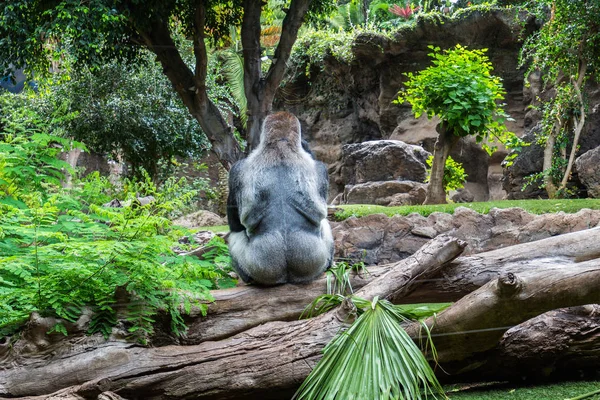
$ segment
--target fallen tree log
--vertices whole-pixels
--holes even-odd
[[[111,342],[66,349],[54,356],[20,360],[8,357],[14,367],[0,372],[0,395],[22,396],[61,391],[63,397],[44,396],[39,398],[82,398],[80,385],[89,387],[99,380],[108,379],[106,389],[126,398],[168,399],[173,398],[286,398],[308,373],[320,356],[321,349],[343,326],[343,321],[333,312],[308,321],[273,322],[247,330],[229,339],[192,346],[171,346],[149,349],[122,342]],[[479,274],[473,274],[469,284],[483,276],[497,276],[507,265],[518,270],[519,263],[527,266],[514,276],[505,273],[502,283],[492,281],[473,294],[478,315],[495,314],[495,309],[514,314],[509,321],[501,314],[498,320],[508,324],[501,326],[495,323],[484,328],[487,319],[483,318],[477,328],[477,318],[471,318],[461,329],[473,325],[472,331],[501,328],[496,333],[473,339],[478,343],[473,352],[470,333],[455,335],[452,325],[469,313],[471,306],[454,306],[439,316],[434,331],[440,354],[440,363],[451,372],[463,376],[469,372],[474,375],[482,370],[477,368],[467,371],[457,355],[462,349],[467,359],[474,360],[481,366],[484,358],[497,353],[494,345],[506,330],[548,310],[564,306],[600,302],[597,292],[570,293],[578,288],[571,287],[552,301],[530,301],[536,298],[553,297],[548,290],[564,290],[557,282],[568,281],[596,289],[600,267],[595,259],[577,264],[577,251],[585,258],[593,258],[596,253],[598,228],[586,232],[591,235],[573,234],[547,239],[527,248],[513,246],[487,257],[485,253],[477,256],[484,261]],[[379,276],[379,282],[384,290],[371,292],[383,297],[391,296],[409,282],[429,282],[431,276],[418,274],[416,269],[408,269],[392,276]],[[544,270],[532,270],[532,263],[525,262],[528,256],[557,254],[552,263],[547,256],[540,266],[554,269],[550,274]],[[527,291],[517,290],[532,296],[497,294],[498,287],[513,287],[512,278],[517,282],[525,282]],[[440,253],[424,247],[421,254],[415,254],[416,259]],[[456,268],[468,257],[460,257],[443,268]],[[588,353],[589,359],[600,360],[597,342],[595,350]],[[399,268],[408,266],[415,259],[407,259],[400,263]],[[234,296],[231,301],[241,309],[241,299]],[[462,340],[453,341],[445,336],[462,336]],[[400,284],[388,286],[398,278],[402,278]],[[583,281],[576,278],[579,273],[586,277]],[[375,279],[370,290],[378,285]],[[579,246],[582,250],[573,250],[573,246]],[[430,264],[428,271],[436,271]],[[418,285],[413,295],[421,290]],[[250,313],[245,323],[252,320]],[[288,286],[274,289],[284,290]]]
[[[456,302],[437,316],[428,318],[425,322],[430,328],[442,367],[447,371],[445,363],[458,362],[462,365],[476,369],[477,365],[471,358],[480,356],[484,352],[494,349],[505,332],[509,329],[545,312],[563,307],[583,305],[600,302],[600,258],[572,265],[568,268],[556,269],[549,273],[545,270],[529,271],[517,275],[509,272],[490,282]],[[407,328],[407,332],[414,337],[419,337],[420,324],[415,323]]]
[[[504,273],[518,274],[530,270],[544,269],[549,270],[567,268],[581,260],[600,258],[600,228],[594,228],[509,247],[466,257],[460,257],[445,266],[440,273],[429,278],[420,280],[412,293],[404,297],[392,296],[392,301],[403,303],[427,303],[455,301]],[[216,303],[209,305],[208,318],[190,318],[188,336],[178,342],[184,344],[196,344],[206,340],[217,340],[228,337],[268,321],[289,321],[297,319],[309,301],[326,292],[326,279],[323,277],[307,285],[289,285],[267,288],[245,286],[212,292]],[[369,274],[354,274],[351,281],[352,287],[357,290],[395,268],[399,263],[368,268]]]
[[[128,399],[174,399],[185,398],[208,399],[277,398],[296,388],[307,375],[320,357],[322,349],[344,325],[344,318],[338,318],[337,309],[312,319],[288,322],[271,322],[251,329],[226,340],[190,346],[167,346],[156,348],[145,348],[123,343],[109,343],[103,346],[53,359],[28,363],[0,372],[0,395],[15,397],[51,393],[57,391],[65,392],[65,388],[103,380],[104,388]],[[426,278],[462,252],[465,244],[454,238],[440,236],[430,242],[412,256],[400,262],[397,268],[380,277],[390,292],[395,292],[414,281],[417,277]],[[82,396],[77,390],[67,388],[68,396]],[[390,287],[389,281],[397,283]]]

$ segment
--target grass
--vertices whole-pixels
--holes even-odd
[[[573,399],[600,400],[600,394],[592,395],[588,397],[581,397],[581,396],[600,390],[600,381],[569,381],[560,383],[548,384],[541,384],[534,386],[519,386],[507,384],[493,384],[482,386],[472,387],[466,386],[462,388],[458,385],[446,386],[447,394],[451,400],[556,400]]]
[[[358,204],[336,206],[340,211],[336,212],[335,219],[339,221],[346,219],[353,216],[360,217],[368,215],[381,213],[389,216],[398,215],[408,215],[412,213],[417,213],[426,217],[435,212],[449,213],[452,214],[457,207],[464,207],[469,208],[481,214],[487,214],[493,208],[499,208],[503,209],[515,207],[521,208],[532,214],[540,214],[561,212],[570,213],[575,213],[584,208],[600,210],[600,199],[558,199],[554,200],[502,200],[486,202],[466,203],[455,203],[435,205],[423,205],[390,207],[374,205],[356,205]],[[227,225],[221,225],[219,226],[211,226],[194,229],[196,231],[211,231],[217,233],[230,231]]]
[[[229,226],[227,225],[218,225],[216,226],[207,226],[196,228],[193,229],[194,232],[203,231],[210,231],[216,233],[229,232]]]
[[[485,215],[493,208],[504,208],[519,207],[533,214],[555,213],[561,211],[568,213],[575,213],[582,209],[586,208],[600,210],[600,199],[557,199],[555,200],[505,200],[471,203],[455,203],[435,205],[427,205],[405,206],[390,207],[373,205],[341,205],[336,207],[342,209],[335,214],[336,220],[343,220],[353,216],[360,217],[372,214],[381,213],[391,216],[396,215],[407,215],[412,213],[416,213],[427,216],[435,212],[449,213],[453,213],[457,207],[466,207]]]

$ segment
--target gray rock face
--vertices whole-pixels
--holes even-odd
[[[580,181],[586,186],[589,197],[600,198],[600,147],[595,148],[595,149],[588,151],[575,160],[575,165]]]
[[[528,176],[542,171],[543,167],[543,157],[544,150],[537,142],[535,135],[542,127],[538,124],[521,139],[530,145],[523,148],[520,153],[513,161],[512,165],[504,169],[504,176],[502,182],[503,189],[507,192],[507,198],[510,200],[516,200],[532,198],[548,198],[546,191],[537,187],[537,185],[528,185],[525,190],[522,190]]]
[[[200,210],[191,214],[186,215],[179,218],[173,221],[173,224],[184,227],[189,229],[207,226],[211,226],[224,225],[227,223],[225,219],[214,213],[209,211],[204,210]]]
[[[430,154],[421,147],[394,140],[378,140],[342,146],[342,157],[339,178],[339,182],[343,184],[343,195],[337,201],[346,204],[373,204],[389,206],[422,204],[426,195],[426,186],[423,182],[426,177],[426,160]]]
[[[343,258],[355,261],[363,261],[370,265],[394,262],[407,257],[415,252],[430,239],[443,233],[465,240],[468,244],[464,255],[488,251],[517,244],[530,242],[565,233],[573,232],[600,226],[600,211],[584,209],[575,214],[558,213],[554,214],[533,215],[519,208],[493,209],[487,214],[483,215],[465,207],[458,207],[453,215],[442,213],[434,213],[426,217],[416,214],[388,217],[380,213],[360,218],[350,218],[340,223],[333,223],[333,232],[335,240],[336,258]]]
[[[474,195],[467,189],[463,188],[459,188],[456,192],[451,198],[453,202],[458,203],[466,203],[473,202],[474,200]]]
[[[372,204],[388,206],[413,205],[422,204],[426,196],[426,185],[422,183],[409,181],[385,181],[383,182],[370,182],[354,185],[347,185],[344,192],[343,199],[344,204]]]
[[[407,144],[401,141],[393,140],[377,140],[343,146],[341,176],[346,185],[352,185],[375,181],[408,180],[419,182],[424,182],[426,177],[426,160],[430,154],[421,147]]]

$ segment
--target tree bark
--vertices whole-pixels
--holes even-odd
[[[459,139],[457,135],[454,134],[452,130],[448,129],[447,123],[442,122],[435,127],[438,132],[438,137],[434,146],[434,153],[431,171],[426,197],[424,204],[442,204],[446,203],[446,193],[443,182],[446,160],[451,150]]]
[[[138,26],[137,31],[142,39],[142,43],[157,56],[157,60],[161,63],[164,72],[190,113],[198,122],[212,145],[212,150],[227,170],[238,160],[242,157],[242,152],[233,134],[233,130],[224,119],[216,106],[208,97],[206,84],[207,64],[207,54],[204,42],[204,29],[205,15],[204,2],[199,2],[195,17],[195,27],[194,50],[196,60],[195,73],[190,69],[183,60],[171,36],[168,20],[153,20],[147,29]]]
[[[142,348],[130,343],[109,342],[94,348],[74,346],[65,353],[53,349],[45,358],[24,360],[17,357],[5,357],[13,367],[0,373],[0,395],[21,396],[44,394],[104,379],[104,388],[128,399],[165,399],[178,398],[217,399],[266,398],[277,392],[277,398],[298,386],[321,356],[322,349],[344,325],[345,317],[338,317],[338,310],[333,310],[314,319],[288,322],[275,321],[253,328],[226,340],[206,342],[192,346],[167,346],[156,348]],[[398,263],[398,268],[379,278],[389,291],[396,292],[417,277],[425,277],[461,253],[465,245],[457,239],[441,236],[427,244],[411,257]],[[398,284],[389,285],[390,279]]]
[[[5,369],[0,371],[0,396],[26,396],[61,391],[61,397],[42,396],[38,398],[79,398],[101,384],[102,389],[128,399],[229,398],[288,398],[321,356],[322,347],[344,326],[345,317],[337,309],[314,319],[299,321],[274,321],[255,326],[270,319],[293,319],[297,310],[310,300],[305,292],[317,291],[312,286],[287,285],[270,289],[245,287],[230,290],[214,305],[209,308],[209,315],[203,323],[196,319],[191,324],[189,342],[202,342],[194,345],[145,348],[119,340],[105,342],[99,337],[83,338],[79,336],[63,339],[58,335],[45,335],[51,322],[33,320],[20,341],[0,344],[0,359]],[[514,376],[531,373],[524,365],[531,365],[536,349],[530,350],[530,363],[521,364],[512,359],[519,352],[512,347],[526,342],[528,333],[539,335],[534,322],[521,323],[552,309],[600,302],[598,287],[600,283],[600,227],[450,261],[461,251],[462,245],[455,239],[438,237],[412,256],[396,264],[394,269],[378,268],[378,278],[355,278],[364,285],[356,294],[360,296],[400,297],[420,292],[420,284],[449,281],[449,285],[441,284],[450,296],[457,296],[458,291],[479,288],[427,323],[431,326],[443,369],[451,375],[438,371],[446,379]],[[563,319],[572,321],[569,335],[561,336],[561,361],[548,365],[546,356],[538,365],[544,370],[563,370],[595,365],[600,361],[599,337],[596,328],[576,309],[574,317],[564,310]],[[456,271],[440,280],[433,278],[443,263],[443,270]],[[407,328],[416,338],[419,334],[418,325],[412,325]],[[279,311],[287,297],[294,305]],[[509,372],[498,360],[515,365]],[[585,356],[580,364],[575,357],[584,354],[578,348],[585,348]],[[544,257],[537,264],[527,258]],[[269,311],[252,318],[263,307]],[[314,286],[324,290],[324,280]],[[203,324],[211,334],[201,334]],[[304,302],[298,299],[305,287]],[[517,332],[523,340],[513,340]],[[227,335],[228,339],[209,341]]]
[[[581,86],[583,83],[587,70],[587,64],[581,60],[577,80],[571,79],[579,104],[579,118],[573,117],[574,135],[568,162],[563,178],[560,185],[559,190],[565,190],[571,175],[572,168],[579,145],[579,141],[581,133],[585,124],[585,120],[586,116],[585,111],[585,105],[581,91]]]
[[[279,42],[275,50],[272,61],[267,74],[263,77],[261,68],[260,21],[261,2],[254,0],[244,0],[244,16],[242,24],[242,39],[244,62],[244,83],[248,106],[247,137],[249,151],[257,147],[260,141],[260,134],[265,117],[271,112],[273,100],[280,83],[283,78],[287,62],[290,56],[292,47],[296,40],[299,31],[312,0],[292,0],[282,24],[282,30]]]

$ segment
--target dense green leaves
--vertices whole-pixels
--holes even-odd
[[[504,122],[507,117],[499,101],[503,100],[505,92],[500,79],[491,74],[492,66],[485,54],[488,49],[476,49],[470,50],[457,44],[455,48],[443,51],[436,47],[430,46],[433,65],[415,74],[407,73],[406,89],[400,92],[397,103],[409,102],[412,106],[412,110],[417,118],[424,114],[431,118],[435,116],[446,122],[450,131],[459,136],[474,135],[479,143],[489,135],[499,138],[504,138],[506,130]]]
[[[600,0],[538,0],[529,4],[528,10],[536,12],[546,21],[540,30],[532,35],[526,40],[521,53],[522,63],[529,66],[528,73],[536,70],[543,71],[543,78],[545,82],[554,84],[562,74],[567,78],[572,77],[577,77],[580,64],[584,63],[588,65],[588,73],[593,74],[600,66],[600,22],[597,17],[600,13]],[[552,13],[548,20],[548,12]]]
[[[590,78],[597,78],[597,73],[600,66],[600,24],[597,19],[600,14],[600,0],[547,0],[530,2],[528,9],[538,13],[546,21],[540,30],[527,39],[521,51],[521,64],[528,66],[527,75],[534,72],[540,73],[547,90],[534,103],[542,112],[542,129],[538,139],[545,147],[543,171],[532,178],[530,182],[536,181],[539,176],[543,177],[543,184],[549,197],[566,197],[572,194],[572,189],[567,186],[571,175],[573,163],[578,149],[579,138],[586,122],[587,107],[585,95],[585,85]]]
[[[466,174],[462,164],[456,161],[450,156],[447,157],[444,169],[443,185],[444,189],[447,193],[452,190],[456,190],[464,187],[464,184],[468,175]],[[430,155],[426,161],[427,164],[431,169],[433,163],[433,155]],[[426,181],[428,183],[431,172],[430,168],[428,171],[428,176]]]
[[[206,312],[206,302],[212,300],[208,291],[219,283],[229,287],[231,279],[226,276],[226,246],[222,241],[213,243],[215,250],[204,259],[179,256],[172,251],[175,246],[181,247],[177,240],[184,232],[173,229],[167,217],[190,201],[196,193],[185,189],[185,180],[170,179],[159,190],[147,175],[143,181],[126,181],[119,192],[105,179],[94,173],[70,190],[62,189],[58,181],[62,163],[56,163],[55,152],[65,140],[45,134],[37,133],[32,135],[0,136],[0,334],[7,334],[19,328],[33,311],[45,316],[55,316],[62,320],[52,331],[59,333],[68,333],[68,322],[73,322],[87,309],[92,310],[89,332],[100,332],[107,336],[119,318],[126,320],[125,326],[133,337],[144,342],[152,332],[155,315],[162,309],[170,314],[173,332],[184,335],[186,328],[181,314],[190,312],[192,306]],[[121,199],[122,208],[111,208],[100,205],[115,195]],[[135,199],[141,195],[152,195],[155,200],[143,206]]]

